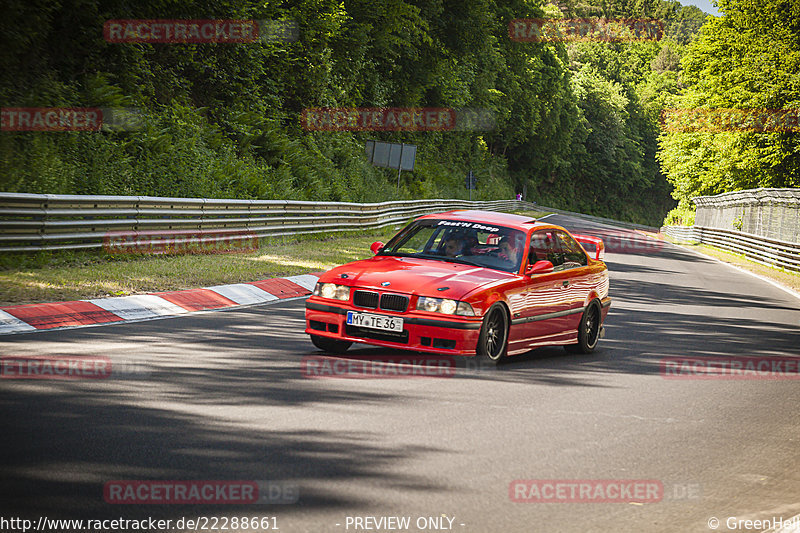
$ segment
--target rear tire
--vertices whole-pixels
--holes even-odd
[[[600,306],[593,302],[587,308],[584,312],[581,318],[578,330],[578,343],[564,346],[569,353],[584,354],[591,353],[595,348],[600,338],[601,324],[601,317]]]
[[[351,342],[328,338],[315,335],[310,335],[312,343],[320,350],[330,353],[341,354],[346,352],[353,342]]]
[[[507,352],[508,342],[509,323],[508,316],[502,304],[496,303],[489,309],[484,318],[476,348],[477,355],[488,359],[496,364],[498,364]]]

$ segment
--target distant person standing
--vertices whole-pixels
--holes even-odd
[[[517,193],[516,195],[516,199],[517,201],[521,201],[522,199],[522,195],[521,193]]]

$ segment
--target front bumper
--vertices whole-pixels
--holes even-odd
[[[312,296],[306,302],[306,334],[359,343],[431,353],[474,356],[482,322],[479,317],[463,317],[451,315],[444,315],[440,318],[428,313],[410,311],[403,313],[395,313],[355,307],[346,302],[337,302]],[[348,311],[399,317],[404,321],[402,335],[348,325],[345,320]]]

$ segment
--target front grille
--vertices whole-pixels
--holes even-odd
[[[401,312],[405,312],[408,306],[409,300],[407,296],[392,294],[383,294],[380,299],[380,308],[384,310]]]
[[[353,297],[353,302],[355,306],[373,309],[376,309],[378,306],[379,297],[377,292],[359,290],[355,290]]]
[[[407,296],[395,294],[384,294],[379,296],[379,293],[373,291],[355,290],[353,296],[353,302],[355,306],[370,309],[378,309],[397,312],[404,312],[408,309],[409,299]]]

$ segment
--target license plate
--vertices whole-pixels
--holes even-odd
[[[347,314],[347,324],[355,326],[395,333],[403,333],[403,319],[398,317],[394,317],[382,315],[378,315],[348,311]]]

